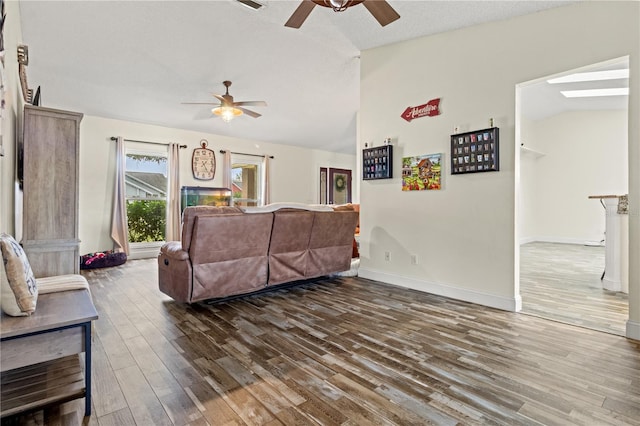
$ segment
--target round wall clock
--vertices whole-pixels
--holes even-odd
[[[194,149],[192,157],[192,170],[194,178],[200,180],[211,180],[214,178],[216,167],[216,160],[214,151],[207,148],[208,142],[204,139],[200,141],[201,148]]]

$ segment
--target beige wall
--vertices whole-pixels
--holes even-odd
[[[189,131],[90,116],[85,116],[81,124],[80,173],[80,211],[79,232],[81,241],[80,252],[84,253],[112,248],[113,244],[110,237],[111,212],[115,166],[115,146],[109,137],[118,136],[135,140],[186,144],[189,148],[180,150],[180,186],[222,186],[222,156],[220,149],[253,154],[269,154],[275,157],[271,164],[271,202],[287,202],[318,203],[318,182],[319,166],[330,166],[355,170],[356,163],[355,156],[267,143]],[[203,138],[209,142],[208,147],[216,152],[218,170],[212,181],[198,181],[193,178],[191,170],[191,154]]]
[[[400,176],[389,181],[361,182],[361,276],[510,310],[519,310],[521,302],[517,284],[519,247],[516,241],[515,85],[551,74],[629,55],[631,66],[629,108],[629,152],[630,234],[630,319],[627,332],[640,338],[640,226],[640,131],[639,126],[640,36],[638,22],[640,2],[581,2],[576,4],[508,20],[435,35],[362,52],[360,121],[358,141],[380,144],[387,135],[395,139],[395,169],[399,170],[402,156],[445,152],[444,187],[442,191],[401,192]],[[463,131],[487,128],[491,117],[500,129],[501,172],[451,176],[449,166],[449,136],[456,125]],[[419,105],[438,97],[442,98],[442,115],[417,119],[408,123],[399,117],[407,106]],[[417,255],[418,265],[411,265],[410,255]],[[390,262],[383,259],[386,250],[391,254]]]
[[[524,208],[520,212],[520,241],[542,241],[583,244],[589,242],[598,242],[604,238],[605,224],[604,209],[597,200],[589,199],[588,195],[624,194],[628,192],[627,142],[628,114],[626,110],[611,111],[579,111],[563,113],[546,119],[530,122],[521,127],[529,129],[527,136],[522,138],[528,146],[540,152],[541,156],[523,150],[520,157],[521,193]]]

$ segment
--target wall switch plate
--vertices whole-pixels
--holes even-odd
[[[390,261],[390,252],[386,251],[384,255],[385,261]]]

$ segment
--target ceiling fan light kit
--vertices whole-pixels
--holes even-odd
[[[228,123],[234,118],[243,114],[243,112],[239,109],[227,106],[221,106],[212,109],[212,113],[221,117],[223,121]]]
[[[351,4],[349,3],[358,3],[361,1],[345,0],[324,0],[324,2],[323,2],[325,6],[330,7],[336,12],[340,12],[346,10]]]
[[[316,5],[330,8],[336,12],[342,12],[348,8],[362,3],[365,7],[383,27],[400,18],[400,15],[384,0],[303,0],[285,24],[286,27],[294,28],[298,28],[302,25]]]

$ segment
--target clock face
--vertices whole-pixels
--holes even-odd
[[[200,180],[210,180],[214,178],[216,166],[215,152],[206,148],[198,148],[193,150],[192,163],[192,170],[194,178]]]

